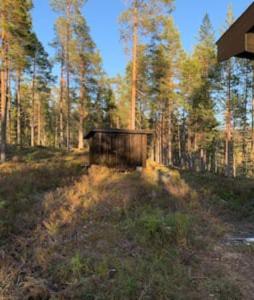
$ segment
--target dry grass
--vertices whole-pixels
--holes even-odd
[[[188,175],[150,163],[148,169],[142,172],[120,173],[106,168],[93,166],[88,173],[80,167],[85,158],[79,154],[68,155],[59,153],[43,154],[43,158],[38,154],[23,155],[22,162],[12,162],[0,167],[2,172],[0,180],[1,184],[0,196],[5,201],[0,211],[4,221],[1,226],[2,242],[0,248],[0,295],[4,300],[13,299],[187,299],[214,299],[245,299],[237,280],[224,265],[213,261],[214,253],[220,254],[223,250],[217,251],[218,241],[229,227],[210,208],[208,203],[216,195],[210,183],[206,186],[206,193],[200,186],[201,179],[197,177],[197,183],[189,179]],[[204,197],[210,198],[204,202]]]

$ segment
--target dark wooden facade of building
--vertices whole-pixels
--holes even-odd
[[[90,132],[85,137],[85,139],[89,140],[90,150],[90,164],[100,165],[104,165],[109,167],[121,169],[133,169],[137,167],[146,167],[147,155],[147,144],[148,136],[152,135],[152,131],[142,130],[111,129],[95,129]]]
[[[222,36],[217,42],[218,50],[218,59],[220,62],[228,59],[234,56],[243,58],[254,59],[254,1],[249,7],[232,25]]]

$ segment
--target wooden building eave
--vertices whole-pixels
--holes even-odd
[[[89,139],[95,135],[97,133],[104,133],[121,134],[140,134],[149,135],[153,135],[153,131],[151,130],[137,130],[123,129],[119,129],[111,128],[109,129],[94,129],[90,131],[87,135],[85,135],[84,139]]]
[[[218,61],[224,61],[234,56],[239,57],[245,58],[254,59],[254,1],[247,9],[230,27],[221,37],[217,42],[218,50]]]

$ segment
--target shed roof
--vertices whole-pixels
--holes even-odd
[[[95,133],[108,133],[125,134],[141,134],[152,135],[153,133],[153,131],[151,130],[138,130],[124,129],[120,129],[111,128],[107,129],[94,129],[89,132],[84,138],[87,139],[89,139],[95,135]]]
[[[248,39],[253,37],[246,34],[254,32],[254,1],[252,3],[246,10],[230,27],[220,38],[217,42],[218,48],[218,60],[221,61],[229,59],[231,57],[235,56],[254,59],[254,53],[253,49],[249,49],[248,44]]]

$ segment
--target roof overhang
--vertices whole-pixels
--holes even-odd
[[[218,50],[218,61],[221,62],[229,59],[232,57],[239,57],[243,58],[254,59],[254,1],[248,8],[230,27],[222,36],[217,42]]]
[[[94,129],[90,131],[87,135],[85,135],[84,139],[89,139],[95,135],[96,133],[100,133],[117,134],[140,134],[149,135],[153,135],[153,131],[151,130],[137,130],[123,129],[119,129],[111,128],[109,129]]]

